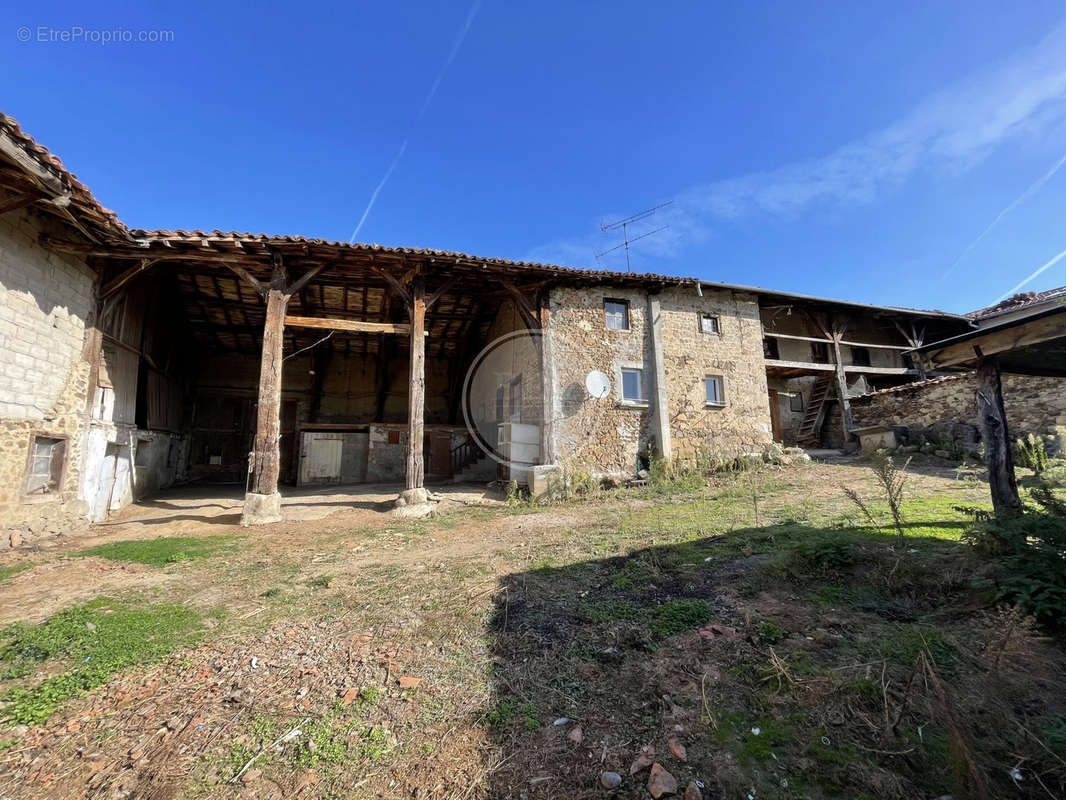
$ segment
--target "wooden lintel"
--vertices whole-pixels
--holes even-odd
[[[395,334],[410,335],[410,325],[403,323],[382,323],[343,319],[295,316],[286,316],[284,321],[286,326],[306,327],[368,333]]]

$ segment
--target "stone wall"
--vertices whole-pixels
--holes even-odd
[[[942,377],[868,394],[851,400],[854,427],[892,424],[927,426],[943,422],[978,425],[974,372]],[[1066,424],[1066,379],[1003,374],[1002,379],[1004,403],[1012,436],[1028,433],[1048,433],[1056,426]]]
[[[652,428],[651,403],[654,373],[647,320],[647,293],[642,290],[602,286],[590,288],[556,288],[551,292],[550,319],[555,376],[554,391],[556,451],[560,461],[592,469],[596,473],[631,474],[659,451]],[[692,289],[672,288],[660,293],[662,342],[670,427],[675,459],[692,460],[700,450],[727,457],[764,449],[771,440],[769,409],[758,307],[754,297],[740,293],[705,290],[701,298]],[[642,369],[645,402],[626,402],[621,396],[621,369]],[[606,329],[603,301],[607,298],[629,302],[629,330]],[[705,403],[703,378],[718,375],[724,380],[725,406],[712,408]],[[608,375],[612,393],[605,399],[590,398],[585,387],[586,375],[595,370]],[[700,326],[700,313],[718,315],[721,333],[702,333]]]
[[[85,521],[85,505],[80,495],[90,365],[83,355],[87,329],[92,323],[95,274],[82,260],[45,251],[38,243],[40,233],[60,234],[54,223],[29,210],[0,215],[0,521],[0,546],[27,533],[68,530]],[[31,441],[36,433],[66,440],[61,484],[56,491],[33,496],[24,494]]]

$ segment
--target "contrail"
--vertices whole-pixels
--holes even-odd
[[[470,29],[483,0],[475,0],[472,5],[461,27],[443,64],[431,85],[412,124],[412,130],[420,122],[433,99],[448,69],[456,57]],[[383,177],[372,193],[365,210],[349,240],[349,245],[354,242],[373,207],[377,198],[405,153],[411,134],[410,132],[404,139],[398,152],[388,167]]]
[[[1064,250],[1047,262],[1018,284],[996,300],[996,304],[1014,294],[1020,289],[1029,283],[1064,258],[1066,258],[1066,250]]]
[[[353,243],[356,237],[359,233],[369,214],[379,194],[383,188],[402,157],[407,147],[408,141],[409,140],[405,139],[396,155],[393,159],[386,171],[383,177],[374,190],[371,195],[368,203],[349,240],[349,244]]]
[[[973,249],[1001,220],[1018,206],[1041,189],[1057,172],[1066,162],[1065,154],[1051,169],[1031,185],[1017,198],[999,213],[992,221],[963,251],[943,274],[941,280],[947,277]]]

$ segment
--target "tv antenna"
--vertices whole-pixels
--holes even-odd
[[[621,228],[623,235],[623,243],[596,254],[597,259],[616,250],[624,248],[626,253],[626,260],[627,272],[631,272],[630,257],[630,245],[635,242],[667,229],[669,225],[662,226],[630,239],[628,235],[628,226],[652,216],[660,209],[672,204],[671,200],[623,219],[610,223],[603,223],[599,226],[604,233]]]

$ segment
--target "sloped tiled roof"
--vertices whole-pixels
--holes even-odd
[[[930,386],[959,380],[971,376],[971,372],[964,372],[924,380],[916,381],[869,392],[851,399],[852,401],[875,397],[889,394],[914,392],[922,390]]]
[[[15,119],[0,111],[0,135],[4,136],[38,165],[57,179],[70,191],[71,199],[68,209],[80,222],[105,238],[127,238],[127,228],[119,219],[116,213],[100,204],[89,188],[67,169],[59,158],[25,132]]]
[[[966,316],[974,320],[980,320],[1019,310],[1042,303],[1049,300],[1060,298],[1066,301],[1066,286],[1039,292],[1028,292],[1016,294],[992,306],[970,312]]]

